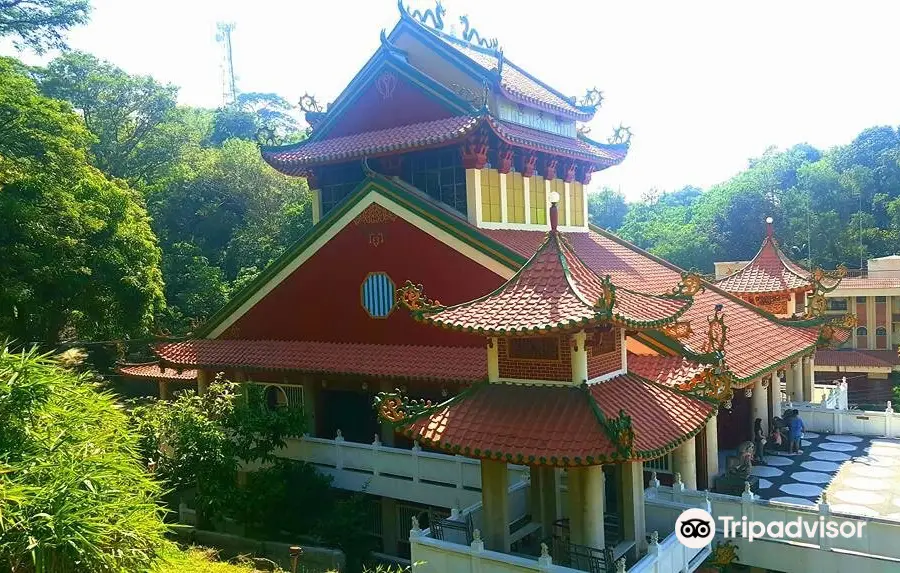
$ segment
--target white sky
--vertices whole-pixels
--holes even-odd
[[[821,148],[849,142],[860,129],[877,124],[900,125],[900,82],[896,28],[900,18],[900,1],[721,1],[545,0],[538,2],[499,0],[445,0],[447,26],[466,13],[484,37],[498,37],[507,57],[565,94],[580,96],[596,84],[607,98],[592,124],[592,137],[602,141],[621,120],[636,133],[628,159],[622,165],[595,175],[592,186],[612,185],[634,200],[649,187],[671,190],[689,184],[705,187],[730,177],[771,144],[782,147],[805,141]],[[331,101],[379,45],[379,30],[393,27],[398,17],[395,0],[95,0],[92,23],[71,33],[70,45],[111,61],[130,72],[148,74],[181,87],[180,100],[184,104],[214,107],[222,103],[222,48],[215,40],[216,21],[227,20],[237,24],[233,35],[238,86],[243,91],[274,91],[294,102],[307,90],[323,102]],[[428,0],[406,0],[418,8],[432,7]]]

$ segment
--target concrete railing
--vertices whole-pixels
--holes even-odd
[[[285,448],[279,452],[279,456],[303,461],[316,465],[320,471],[334,478],[333,486],[358,492],[365,487],[368,493],[445,508],[468,507],[480,502],[481,474],[479,461],[459,456],[441,454],[424,451],[416,445],[411,449],[396,448],[382,445],[378,439],[369,444],[345,441],[339,432],[335,439],[305,437],[288,440]],[[527,467],[509,465],[509,478],[511,485],[519,482],[528,476]]]
[[[741,497],[688,490],[679,491],[669,487],[650,487],[645,492],[647,529],[654,528],[667,535],[674,529],[675,518],[686,508],[701,507],[708,510],[717,521],[718,537],[722,535],[720,518],[727,516],[739,522],[745,517],[748,521],[789,523],[799,520],[803,524],[817,524],[821,521],[851,522],[855,527],[862,527],[862,536],[849,538],[820,535],[798,539],[781,539],[763,534],[752,542],[742,538],[730,539],[737,545],[740,562],[751,566],[793,572],[816,571],[820,573],[851,571],[879,572],[900,570],[900,544],[895,543],[900,537],[900,523],[883,519],[831,512],[828,504],[823,503],[814,508],[762,500],[748,493]]]
[[[521,573],[527,571],[540,571],[558,573],[574,573],[578,570],[552,564],[550,555],[536,559],[485,550],[480,538],[473,541],[471,545],[460,544],[434,539],[428,536],[426,531],[413,529],[410,534],[411,562],[415,564],[414,568],[417,573]]]
[[[674,533],[667,536],[660,544],[655,538],[651,539],[647,554],[629,569],[627,573],[660,573],[691,572],[696,570],[711,553],[710,547],[699,549],[688,548],[679,541]]]
[[[820,407],[804,405],[798,405],[792,406],[799,411],[807,431],[834,434],[850,434],[862,436],[900,438],[900,420],[895,421],[898,417],[888,401],[884,411],[873,411],[849,409],[829,409]]]

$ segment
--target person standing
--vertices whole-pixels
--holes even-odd
[[[765,433],[761,426],[762,418],[756,418],[754,422],[754,440],[756,463],[765,463],[763,458],[764,458],[766,439]]]
[[[794,414],[788,422],[790,430],[791,447],[790,449],[791,453],[796,453],[801,454],[804,452],[800,449],[801,445],[801,441],[805,427],[798,411],[794,410]]]

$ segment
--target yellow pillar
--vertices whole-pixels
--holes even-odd
[[[498,337],[491,337],[488,342],[487,355],[488,377],[489,382],[495,382],[499,380],[499,360]]]
[[[557,496],[555,468],[547,466],[530,466],[531,484],[531,513],[535,521],[541,524],[543,537],[549,537],[553,532],[553,524],[557,518]]]
[[[203,395],[207,392],[210,381],[210,375],[208,371],[202,370],[197,370],[197,389],[198,395]]]
[[[799,359],[793,363],[791,369],[793,373],[793,392],[792,401],[797,402],[801,402],[805,401],[803,383],[803,375],[802,360]]]
[[[621,464],[621,476],[622,522],[625,540],[634,540],[640,553],[646,548],[646,528],[644,492],[643,462],[629,462]]]
[[[605,476],[601,465],[569,468],[568,475],[570,517],[570,538],[573,543],[596,548],[603,548],[605,543],[604,534]]]
[[[752,386],[751,409],[751,433],[757,418],[761,419],[762,423],[763,432],[767,434],[768,422],[768,391],[763,386],[762,378],[757,378]]]
[[[588,382],[588,368],[586,350],[585,346],[586,340],[586,335],[584,331],[580,331],[572,335],[571,340],[572,349],[571,352],[572,378],[573,382],[577,385]]]
[[[695,439],[691,438],[680,445],[673,453],[673,459],[674,471],[680,473],[682,481],[687,489],[697,490],[697,484],[696,456],[695,449]]]
[[[482,537],[486,549],[503,552],[509,552],[509,535],[508,470],[506,462],[481,459],[481,482],[483,513],[483,526]]]

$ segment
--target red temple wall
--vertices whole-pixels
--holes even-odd
[[[614,329],[611,334],[615,336],[615,351],[594,355],[593,348],[589,343],[587,346],[588,378],[593,379],[606,374],[622,369],[621,335],[619,329]]]
[[[509,357],[507,338],[498,338],[498,351],[499,373],[500,378],[524,380],[572,381],[571,349],[567,339],[558,338],[559,342],[559,355],[558,360],[530,359],[513,359]]]
[[[223,333],[222,338],[244,339],[301,340],[395,344],[475,346],[485,345],[485,337],[442,329],[416,322],[407,310],[396,306],[387,318],[372,318],[362,305],[361,292],[364,281],[371,272],[386,272],[398,288],[407,280],[424,285],[427,295],[445,304],[455,304],[479,297],[497,288],[504,281],[501,277],[398,217],[391,221],[358,224],[351,222]]]
[[[365,89],[329,130],[328,138],[337,137],[450,117],[452,113],[436,99],[426,94],[393,72],[385,72],[394,74],[396,84],[393,90],[379,89],[377,75],[375,81]]]
[[[876,326],[886,326],[887,322],[887,306],[885,301],[881,301],[879,302],[876,298],[875,305],[875,312],[876,318],[875,320]]]
[[[867,315],[866,308],[867,306],[865,302],[856,302],[856,312],[859,326],[867,326]]]

